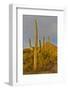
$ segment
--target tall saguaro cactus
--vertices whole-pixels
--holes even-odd
[[[34,37],[35,42],[33,43],[35,43],[34,54],[34,71],[36,71],[37,67],[37,55],[38,43],[38,26],[37,19],[35,19],[34,24],[35,24],[35,28]]]

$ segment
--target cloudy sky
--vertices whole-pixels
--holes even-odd
[[[23,48],[29,47],[29,41],[28,41],[30,37],[31,39],[32,46],[34,46],[34,36],[35,24],[34,26],[35,19],[37,19],[38,25],[38,36],[39,40],[42,40],[44,35],[47,42],[48,35],[49,37],[50,35],[51,41],[52,43],[56,45],[57,45],[57,16],[43,16],[29,15],[23,15]]]

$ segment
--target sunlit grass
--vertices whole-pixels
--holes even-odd
[[[44,73],[57,73],[57,47],[56,46],[52,44],[47,42],[46,44],[45,42],[45,47],[44,49],[41,45],[41,49],[39,46],[37,49],[37,68],[35,72],[33,68],[34,62],[34,47],[30,48],[25,48],[23,51],[23,74],[37,74],[41,73],[39,74]]]

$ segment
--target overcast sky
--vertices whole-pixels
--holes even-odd
[[[50,36],[51,38],[51,42],[56,45],[57,45],[57,16],[43,16],[29,15],[23,15],[23,46],[24,48],[29,47],[29,40],[28,42],[29,38],[31,38],[31,42],[34,47],[34,35],[35,25],[34,24],[35,18],[37,18],[38,26],[38,36],[39,40],[42,40],[44,35],[46,39],[47,42],[47,37]]]

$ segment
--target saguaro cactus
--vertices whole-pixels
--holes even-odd
[[[52,41],[51,40],[50,36],[48,36],[48,42]]]
[[[31,48],[32,47],[31,43],[31,39],[29,37],[29,47]]]
[[[51,39],[49,35],[48,37],[48,43],[52,42],[51,41]],[[48,48],[48,52],[50,52],[51,51],[49,47]]]
[[[34,38],[35,42],[34,53],[34,71],[36,71],[37,67],[37,55],[38,43],[38,25],[37,20],[36,18],[34,22],[35,28]]]
[[[45,50],[45,36],[43,36],[43,47]]]
[[[39,40],[39,44],[40,50],[41,52],[41,40]]]

